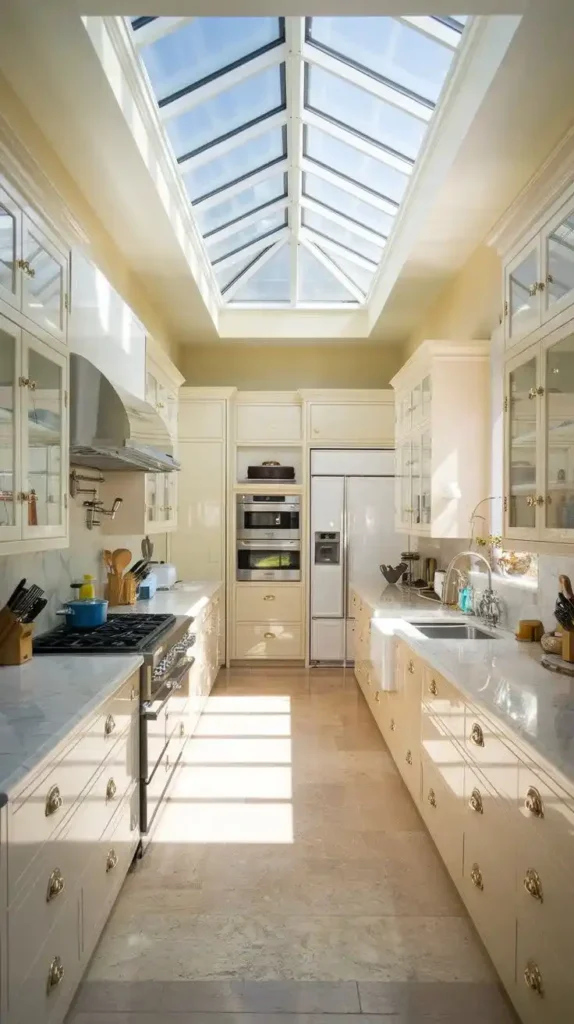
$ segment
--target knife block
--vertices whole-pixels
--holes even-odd
[[[8,608],[4,607],[0,612],[0,665],[7,666],[19,665],[31,660],[33,652],[32,647],[32,641],[33,627],[31,623],[27,624],[21,623]]]

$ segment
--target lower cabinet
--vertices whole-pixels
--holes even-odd
[[[235,584],[234,615],[234,637],[233,658],[239,660],[258,660],[262,659],[299,660],[304,657],[303,590],[300,583],[272,584],[252,582]]]

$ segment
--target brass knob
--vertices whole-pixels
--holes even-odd
[[[534,961],[529,960],[524,970],[524,978],[525,982],[530,989],[541,997],[544,995],[544,990],[542,978],[540,971],[537,965]]]
[[[272,632],[265,632],[264,634],[264,638],[267,639],[272,639],[276,638],[276,634],[275,634]]]
[[[46,798],[45,807],[45,816],[47,817],[53,815],[62,807],[63,801],[58,785],[54,785],[49,790]]]
[[[30,502],[31,498],[31,493],[29,492],[19,492],[18,497],[18,498],[22,503],[26,503]]]
[[[543,386],[537,386],[536,390],[536,394],[539,396],[543,396],[545,394],[545,390]]]
[[[118,860],[118,856],[113,848],[108,851],[106,862],[106,872],[113,870],[117,866]]]
[[[551,273],[547,273],[546,277],[546,281],[549,285],[550,284],[554,283],[554,278],[552,274]]]
[[[523,882],[524,887],[529,894],[535,899],[542,903],[543,901],[543,892],[541,880],[536,870],[529,868],[526,872]]]
[[[536,498],[533,496],[527,496],[526,499],[526,503],[528,507],[533,507],[536,503]]]
[[[412,753],[410,749],[406,751],[405,759],[406,763],[412,766],[412,762],[413,764]]]
[[[49,902],[56,898],[65,888],[64,878],[59,868],[55,868],[52,872],[49,878],[46,896],[46,901]]]
[[[533,282],[528,288],[528,292],[529,296],[533,296],[537,294],[538,288],[538,282]]]
[[[130,700],[133,701],[138,695],[138,691],[133,685],[130,692]]]
[[[111,714],[106,717],[104,729],[105,735],[108,736],[113,732],[116,726],[115,720]]]
[[[380,692],[376,690],[374,700],[375,698],[375,702],[379,703],[380,701]]]
[[[179,732],[180,738],[183,738],[185,734],[185,726],[183,722],[180,722]]]
[[[540,818],[544,818],[544,811],[543,802],[539,792],[535,787],[529,787],[525,798],[524,805],[527,810],[534,816]]]
[[[533,387],[529,389],[528,396],[529,399],[535,399],[537,396],[537,392],[536,388]]]
[[[113,778],[109,778],[106,788],[106,800],[112,800],[115,798],[117,791],[117,787],[115,782]]]
[[[394,718],[391,718],[390,723],[390,727],[391,731],[395,731],[396,727],[396,724]]]
[[[165,406],[163,402],[157,402],[156,407],[157,410],[163,409]]]
[[[471,729],[470,738],[473,743],[478,746],[483,747],[485,746],[483,731],[481,727],[478,723],[474,723]]]
[[[49,993],[63,981],[65,971],[60,956],[55,956],[50,963],[47,980],[47,993]]]
[[[431,694],[436,695],[438,694],[438,688],[435,680],[433,679],[432,679],[429,685],[429,690]]]
[[[470,875],[471,880],[474,886],[483,892],[484,886],[482,873],[477,863],[473,863]]]
[[[275,599],[275,595],[270,594],[264,596],[264,601],[274,601]]]
[[[545,504],[545,500],[544,496],[541,495],[536,498],[536,504],[540,507],[544,505]]]
[[[410,674],[414,674],[414,662],[410,659],[407,665],[407,669]]]
[[[431,807],[436,808],[437,806],[436,796],[434,790],[430,787],[427,798],[429,803]]]
[[[477,788],[474,788],[469,799],[469,807],[477,813],[483,814],[483,803],[482,798],[480,792]]]
[[[537,291],[544,291],[545,287],[545,282],[537,282]]]

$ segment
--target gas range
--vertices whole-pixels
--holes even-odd
[[[173,614],[136,614],[129,616],[119,614],[109,616],[105,623],[93,629],[74,629],[63,624],[35,638],[33,644],[34,654],[62,653],[89,654],[147,653],[155,647],[155,641],[177,620]]]

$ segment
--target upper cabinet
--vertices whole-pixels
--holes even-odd
[[[307,442],[312,445],[354,445],[361,444],[393,447],[395,430],[394,417],[394,395],[390,390],[338,391],[301,391],[300,393],[306,403],[306,432]]]
[[[26,329],[40,328],[48,336],[62,343],[67,340],[67,319],[69,303],[69,253],[49,232],[25,212],[28,207],[11,185],[0,176],[0,310]]]
[[[469,536],[469,520],[475,505],[488,494],[489,406],[489,345],[484,342],[451,343],[428,341],[423,343],[391,382],[396,394],[395,415],[396,444],[395,469],[395,524],[397,531],[415,536],[430,536],[438,538],[465,538]]]
[[[235,409],[235,431],[237,443],[261,445],[269,444],[300,444],[302,440],[302,413],[301,400],[297,395],[286,392],[263,392],[257,393],[246,392],[238,394]]]

